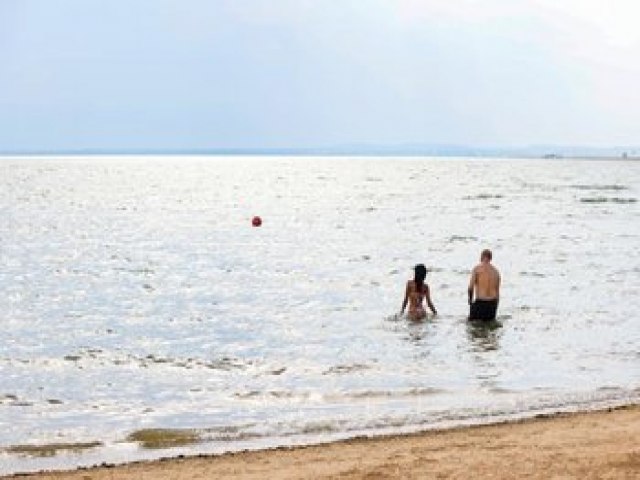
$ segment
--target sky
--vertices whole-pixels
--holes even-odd
[[[347,145],[465,145],[511,147],[540,144],[602,146],[639,145],[640,137],[640,0],[74,0],[0,0],[0,151],[163,150],[310,148]]]

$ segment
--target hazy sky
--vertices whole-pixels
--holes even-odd
[[[111,149],[170,149],[296,147],[367,143],[372,144],[436,143],[508,146],[547,143],[601,146],[640,144],[640,0],[55,0],[0,0],[0,150]]]

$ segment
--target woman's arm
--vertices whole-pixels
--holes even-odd
[[[405,294],[400,314],[401,315],[403,314],[407,305],[409,296],[409,283],[407,283],[405,291]]]
[[[430,295],[430,291],[429,286],[425,284],[426,291],[425,296],[425,297],[427,304],[431,310],[434,315],[437,315],[437,311],[431,299]]]

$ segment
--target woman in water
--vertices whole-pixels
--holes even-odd
[[[405,294],[400,314],[403,314],[408,303],[409,306],[408,317],[412,320],[420,320],[426,318],[426,312],[423,303],[425,299],[428,306],[435,316],[437,312],[431,300],[430,293],[428,285],[424,282],[427,272],[426,268],[423,264],[419,264],[414,267],[414,279],[407,282]]]

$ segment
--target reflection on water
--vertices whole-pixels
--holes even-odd
[[[488,321],[478,320],[467,321],[467,334],[469,339],[473,346],[472,349],[475,351],[483,351],[485,352],[497,350],[499,347],[499,342],[502,335],[502,323],[497,320]]]
[[[407,320],[408,325],[407,328],[407,340],[412,344],[416,346],[425,345],[429,335],[436,327],[436,317],[429,316],[421,320]]]

